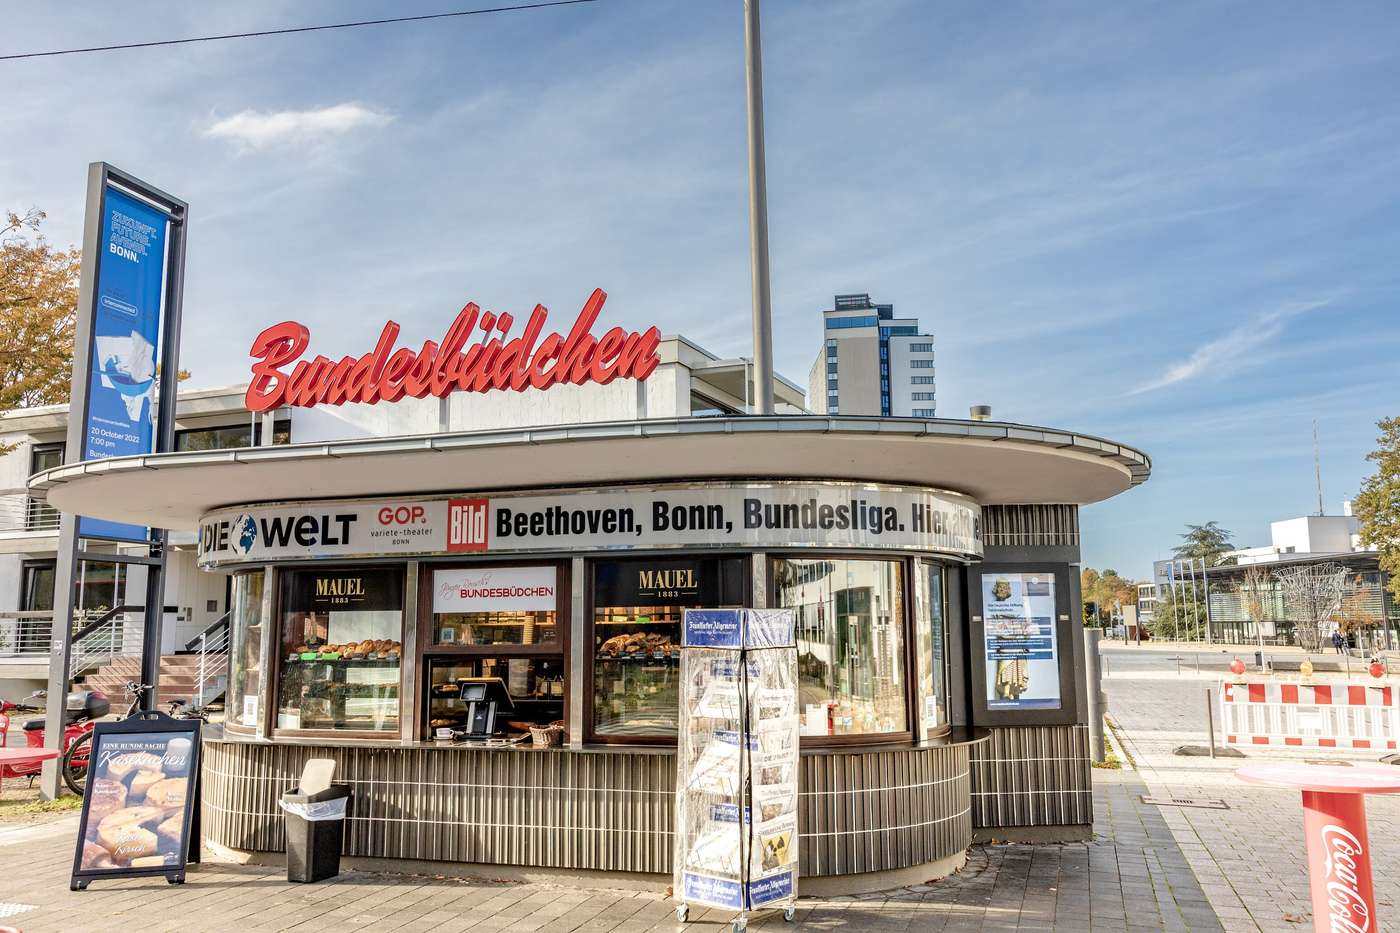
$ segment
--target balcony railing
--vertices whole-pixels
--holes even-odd
[[[71,673],[76,675],[111,662],[117,657],[140,656],[144,631],[142,607],[121,606],[101,613],[89,612],[75,614],[73,621],[74,637],[71,652]],[[52,644],[53,612],[0,612],[0,660],[28,661],[45,664],[49,662]]]
[[[24,533],[57,531],[59,527],[59,512],[42,501],[33,499],[22,493],[7,493],[0,496],[0,533]]]

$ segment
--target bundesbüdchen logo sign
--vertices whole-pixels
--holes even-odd
[[[264,329],[252,342],[252,376],[244,400],[249,411],[264,412],[283,406],[308,407],[324,404],[395,402],[404,398],[446,397],[450,392],[543,389],[564,383],[605,385],[618,378],[646,379],[658,365],[659,330],[655,325],[640,333],[613,327],[596,338],[590,333],[608,296],[595,288],[567,335],[555,332],[541,337],[549,311],[536,304],[520,336],[510,337],[515,318],[510,313],[483,312],[476,303],[465,304],[440,342],[427,339],[419,350],[394,348],[401,326],[388,320],[374,349],[360,357],[344,356],[338,363],[320,354],[309,360],[301,359],[309,344],[311,334],[305,325],[289,320]],[[479,330],[476,342],[468,346],[469,339]]]

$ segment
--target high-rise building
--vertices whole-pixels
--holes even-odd
[[[895,318],[893,304],[873,304],[868,294],[835,295],[833,308],[824,312],[824,341],[809,374],[808,407],[817,414],[846,414],[915,417],[933,417],[935,413],[935,390],[933,336],[921,332],[917,318]]]

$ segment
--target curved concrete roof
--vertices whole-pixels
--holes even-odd
[[[1147,481],[1151,459],[1132,448],[1087,435],[1001,422],[805,415],[799,416],[696,418],[597,423],[543,428],[364,439],[207,452],[187,452],[106,459],[62,466],[30,477],[29,491],[65,512],[171,528],[193,528],[203,514],[218,507],[261,502],[713,478],[839,479],[929,486],[965,493],[981,503],[1093,503]]]

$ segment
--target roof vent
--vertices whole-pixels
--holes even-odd
[[[988,405],[974,405],[970,407],[970,419],[976,421],[983,421],[990,420],[992,416],[992,408]]]

